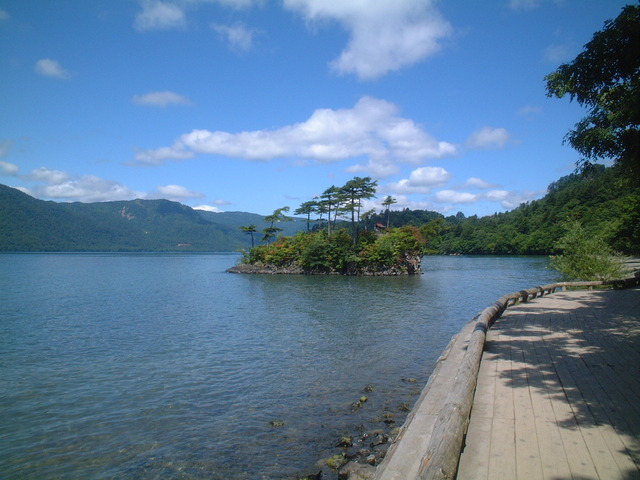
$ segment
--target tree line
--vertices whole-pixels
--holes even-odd
[[[378,182],[368,177],[355,177],[340,187],[332,186],[328,188],[320,195],[309,201],[303,202],[292,214],[297,215],[305,215],[307,220],[307,232],[311,231],[312,223],[315,229],[326,228],[327,234],[331,238],[332,230],[336,230],[339,219],[343,222],[349,220],[353,245],[357,243],[359,231],[364,220],[370,217],[375,211],[362,212],[363,200],[374,198]],[[286,206],[277,209],[270,215],[264,218],[270,225],[262,230],[262,241],[269,245],[281,230],[276,223],[292,220],[284,213],[289,212],[290,207]],[[252,241],[252,247],[255,247],[254,236],[257,231],[256,225],[241,226],[242,231],[251,235]],[[395,203],[389,196],[387,205]]]

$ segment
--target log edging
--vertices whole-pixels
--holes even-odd
[[[507,308],[542,296],[569,289],[602,287],[627,288],[640,285],[640,270],[634,276],[623,279],[606,281],[576,282],[560,282],[519,291],[502,296],[493,304],[481,311],[472,321],[476,322],[468,343],[467,349],[460,364],[445,401],[434,421],[432,433],[426,450],[421,460],[416,480],[449,480],[455,478],[463,442],[470,417],[482,354],[488,330]],[[390,451],[383,464],[387,462],[393,453],[402,446],[398,443]],[[384,480],[382,464],[375,477],[376,480]],[[402,430],[406,430],[414,417],[413,410]],[[428,401],[428,390],[423,401]],[[430,379],[425,390],[429,387]],[[402,440],[402,434],[398,441]]]

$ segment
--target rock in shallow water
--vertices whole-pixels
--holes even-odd
[[[340,471],[338,476],[339,480],[371,480],[375,473],[376,469],[370,465],[362,464],[354,462],[348,462]]]

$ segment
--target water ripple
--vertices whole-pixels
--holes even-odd
[[[397,406],[404,402],[413,403],[446,342],[477,312],[504,293],[553,280],[543,258],[425,258],[425,276],[406,278],[376,278],[245,276],[223,273],[238,257],[231,255],[4,255],[0,257],[0,469],[5,479],[75,478],[280,479],[314,471],[316,461],[335,453],[335,439],[358,428],[387,428],[380,415],[391,412],[400,424],[404,416]],[[369,384],[376,386],[364,408],[354,410],[351,405]],[[280,428],[271,426],[274,420],[285,422]]]

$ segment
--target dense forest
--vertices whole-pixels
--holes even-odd
[[[573,220],[579,220],[587,231],[603,236],[613,250],[626,254],[640,254],[640,188],[620,171],[619,167],[606,167],[599,165],[580,173],[568,175],[549,185],[547,194],[543,198],[524,204],[513,210],[484,217],[458,215],[445,217],[431,212],[406,210],[399,212],[390,211],[390,226],[411,225],[419,226],[428,242],[427,253],[456,254],[542,255],[560,253],[556,242],[562,237],[569,222]],[[386,213],[380,212],[371,222],[386,222]]]

